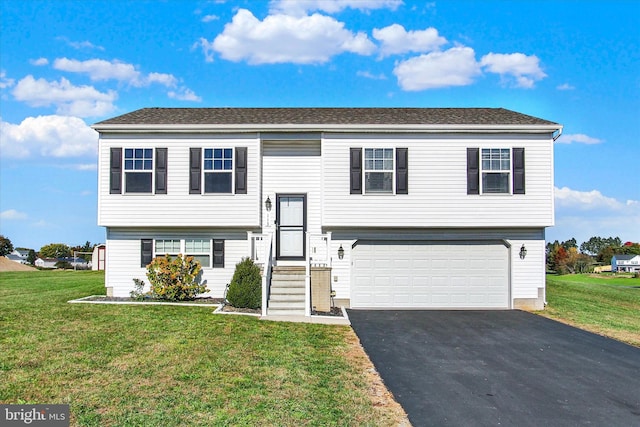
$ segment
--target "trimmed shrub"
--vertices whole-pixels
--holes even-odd
[[[147,274],[150,284],[150,296],[155,299],[171,301],[179,301],[194,300],[198,294],[208,292],[206,285],[200,283],[200,278],[201,267],[200,263],[191,256],[183,257],[180,253],[174,260],[168,255],[164,257],[156,257],[147,267]]]
[[[249,258],[244,258],[237,265],[227,293],[227,299],[230,305],[240,308],[245,308],[256,309],[261,308],[262,291],[261,286],[261,275],[260,268]]]

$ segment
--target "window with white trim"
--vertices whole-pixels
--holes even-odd
[[[364,177],[365,183],[364,185],[365,193],[386,193],[393,194],[394,182],[394,148],[364,148]]]
[[[204,164],[204,193],[232,193],[233,183],[233,148],[205,148],[203,160]]]
[[[481,151],[481,182],[483,194],[494,193],[510,194],[511,156],[511,150],[507,148],[493,148],[487,149],[483,148]]]
[[[203,268],[207,268],[211,267],[211,239],[185,239],[185,254],[188,256],[193,256],[195,260],[199,261]]]
[[[168,255],[175,258],[178,254],[183,254],[186,256],[192,256],[200,263],[203,268],[211,268],[224,267],[224,240],[216,240],[197,238],[188,238],[186,239],[156,239],[153,246],[154,250],[153,257],[162,257]],[[214,261],[212,266],[212,261],[214,253],[213,248],[213,242],[218,242],[218,257],[223,261],[217,263]]]
[[[155,241],[154,250],[155,256],[162,256],[169,255],[173,257],[177,256],[178,254],[182,253],[181,246],[181,241],[178,239],[159,239]]]
[[[125,148],[124,153],[125,193],[152,193],[153,189],[152,183],[153,181],[153,149],[149,148]]]

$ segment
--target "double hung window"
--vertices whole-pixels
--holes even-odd
[[[391,148],[364,148],[364,165],[365,193],[393,193],[394,171],[394,150]]]
[[[153,180],[153,149],[147,148],[125,148],[124,153],[125,193],[151,193],[153,188],[152,184]]]
[[[195,260],[199,261],[202,267],[207,268],[211,266],[211,240],[207,239],[185,239],[185,254],[188,256],[193,256]]]
[[[233,183],[233,148],[206,148],[204,151],[204,193],[232,193]]]
[[[481,150],[481,160],[482,194],[493,193],[510,193],[511,157],[511,149],[496,148],[484,149]]]

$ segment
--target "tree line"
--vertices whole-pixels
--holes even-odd
[[[619,237],[612,237],[604,238],[595,236],[582,243],[578,246],[576,239],[574,238],[561,242],[557,240],[552,243],[547,243],[546,248],[546,261],[547,269],[555,272],[559,274],[576,273],[585,273],[593,270],[594,265],[610,265],[613,255],[626,254],[635,254],[640,255],[640,244],[629,242],[623,243]]]
[[[24,250],[28,251],[27,262],[33,266],[38,257],[43,258],[53,258],[57,259],[64,258],[71,258],[74,252],[92,252],[96,245],[86,240],[84,245],[69,246],[62,243],[54,243],[48,244],[42,247],[37,251],[28,248],[14,247],[10,239],[0,234],[0,256],[5,256],[11,253],[15,250]],[[78,254],[76,258],[81,258],[87,261],[91,261],[91,254]]]

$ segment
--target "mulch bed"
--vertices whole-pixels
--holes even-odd
[[[339,307],[332,307],[330,311],[328,312],[323,312],[312,310],[312,315],[326,316],[330,316],[343,317],[343,313],[341,308]]]
[[[132,298],[126,297],[117,297],[99,296],[95,296],[84,300],[89,301],[98,301],[121,302],[129,302],[133,303],[138,302],[167,302],[178,303],[201,304],[220,304],[223,300],[220,298],[210,298],[206,297],[202,298],[196,298],[195,300],[187,301],[170,301],[160,300],[148,298],[141,300],[137,300]]]

